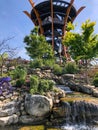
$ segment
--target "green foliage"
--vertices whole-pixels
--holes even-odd
[[[18,67],[14,70],[10,72],[10,75],[13,80],[18,79],[25,79],[27,74],[27,73],[26,69],[23,68],[19,66],[20,67]]]
[[[53,85],[54,85],[53,81],[49,80],[41,79],[39,79],[39,77],[35,75],[33,75],[30,79],[30,92],[31,94],[38,93],[43,94],[43,93],[53,89]]]
[[[51,80],[41,79],[40,82],[38,89],[39,92],[41,93],[46,92],[52,90],[53,90],[53,86],[54,84]]]
[[[53,59],[44,59],[43,62],[44,66],[48,67],[53,68],[54,63],[55,65],[55,60]]]
[[[95,77],[98,77],[98,72],[96,72]]]
[[[62,67],[60,65],[56,64],[54,64],[53,67],[53,73],[57,75],[61,75],[62,73]]]
[[[93,81],[94,86],[97,87],[98,87],[98,77],[95,77]]]
[[[93,82],[93,84],[96,86],[94,87],[98,87],[98,72],[97,72],[94,77]]]
[[[44,80],[40,80],[40,83],[38,89],[40,93],[47,92],[49,88],[49,85],[47,80],[43,79]]]
[[[93,58],[94,56],[95,58],[98,53],[98,35],[96,35],[93,33],[94,31],[95,22],[90,22],[92,21],[88,20],[86,22],[82,24],[81,28],[82,32],[79,34],[80,33],[70,32],[66,32],[66,36],[64,36],[63,44],[68,47],[69,47],[69,52],[74,60],[78,60],[83,59],[87,60]]]
[[[37,28],[33,30],[29,36],[26,36],[24,39],[25,44],[26,42],[26,49],[28,53],[28,54],[32,59],[39,58],[47,57],[48,58],[52,58],[53,57],[53,53],[52,46],[46,42],[46,40],[44,36],[42,35],[38,35],[38,29]]]
[[[49,87],[48,90],[53,90],[54,82],[50,80],[48,80]]]
[[[74,30],[75,27],[70,21],[67,25],[67,31]]]
[[[38,76],[34,75],[32,77],[31,75],[30,82],[30,93],[32,94],[37,92],[38,90],[39,83],[39,79]]]
[[[18,79],[16,82],[16,87],[22,87],[20,86],[24,85],[25,81],[24,79]]]
[[[30,68],[39,68],[43,66],[43,60],[41,59],[34,59],[34,60],[30,62]]]
[[[63,69],[63,73],[67,73],[72,74],[77,73],[78,69],[78,68],[75,62],[67,62],[64,67]]]

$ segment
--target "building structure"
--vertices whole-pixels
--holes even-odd
[[[67,60],[70,59],[70,55],[68,53],[68,48],[62,45],[62,39],[65,34],[66,34],[66,29],[68,21],[69,22],[73,23],[73,22],[78,15],[85,7],[85,6],[80,7],[78,10],[73,6],[74,0],[69,1],[71,2],[67,2],[64,0],[46,0],[36,5],[35,4],[33,1],[34,0],[29,0],[30,3],[32,7],[31,13],[24,11],[25,14],[31,19],[34,24],[34,25],[39,27],[39,34],[43,35],[45,36],[47,41],[52,44],[52,47],[56,55],[62,56],[61,55],[65,56]]]

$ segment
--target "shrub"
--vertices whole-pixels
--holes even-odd
[[[43,66],[43,60],[41,59],[35,59],[31,62],[30,63],[30,67],[33,68],[39,68]]]
[[[75,62],[68,62],[64,65],[66,66],[63,68],[63,73],[66,73],[73,74],[78,72],[78,68]]]
[[[95,75],[95,77],[98,77],[98,71]]]
[[[40,83],[38,89],[38,90],[40,93],[47,92],[49,89],[49,84],[47,80],[43,79],[39,81],[41,82]]]
[[[55,63],[54,59],[44,59],[43,62],[44,66],[48,67],[53,68],[53,64]]]
[[[53,69],[53,73],[57,75],[61,75],[62,73],[62,67],[59,66],[61,65],[55,64],[54,63]]]
[[[26,69],[18,67],[16,69],[10,72],[10,77],[11,75],[12,79],[25,79],[27,74],[27,73]]]
[[[41,93],[46,92],[50,90],[53,90],[53,85],[54,85],[53,81],[49,80],[41,79],[38,87],[38,91]]]
[[[24,79],[18,79],[16,82],[16,87],[22,87],[20,86],[24,85],[25,81]]]
[[[32,77],[31,75],[30,82],[30,93],[32,94],[37,92],[38,90],[39,83],[39,79],[38,76],[34,75]]]
[[[54,82],[50,80],[48,80],[49,88],[49,90],[53,90]]]
[[[94,77],[93,82],[94,86],[97,87],[98,87],[98,72],[97,72]]]
[[[95,87],[98,87],[98,77],[94,77],[93,83]]]

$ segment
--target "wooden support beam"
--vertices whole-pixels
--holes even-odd
[[[75,19],[79,14],[85,7],[86,6],[81,6],[83,7],[80,7],[76,13],[76,16],[72,19],[72,23]]]
[[[50,1],[51,5],[51,12],[52,24],[51,22],[52,26],[51,24],[52,34],[52,47],[54,52],[54,19],[53,6],[53,1],[52,0]]]
[[[23,11],[31,20],[34,24],[36,27],[36,25],[35,21],[31,19],[31,14],[27,11]]]
[[[33,8],[34,11],[39,24],[40,32],[42,35],[44,33],[43,26],[42,28],[42,23],[39,13],[35,8],[35,3],[31,0],[29,0],[30,3]]]
[[[74,1],[75,0],[71,0],[70,3],[69,8],[68,6],[67,11],[64,19],[64,23],[63,32],[62,30],[63,33],[63,37],[65,34],[66,30],[66,26],[68,18],[72,5]]]
[[[63,35],[62,36],[62,40],[66,32],[66,26],[69,14],[74,1],[75,0],[71,0],[70,3],[69,8],[68,6],[67,10],[64,20],[64,26],[62,30]],[[70,56],[68,52],[68,48],[64,46],[63,47],[63,51],[64,55],[66,58],[66,60],[69,60],[70,58]]]

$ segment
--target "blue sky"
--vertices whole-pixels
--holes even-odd
[[[30,31],[34,28],[34,24],[32,22],[23,12],[25,10],[29,11],[30,12],[32,8],[28,1],[29,0],[0,0],[0,41],[9,37],[15,36],[15,38],[10,41],[9,42],[10,45],[14,47],[18,47],[18,55],[17,53],[16,57],[21,56],[23,58],[28,59],[28,57],[26,53],[25,47],[25,43],[23,43],[23,40],[25,36],[30,34]],[[92,20],[90,21],[96,21],[95,32],[97,35],[98,33],[98,0],[75,0],[74,5],[77,8],[75,9],[79,9],[80,6],[86,6],[86,7],[79,15],[74,22],[75,23],[79,24],[78,25],[77,31],[79,31],[80,26],[82,22],[85,22],[85,20],[90,19]],[[36,4],[44,0],[34,0],[35,4]],[[65,0],[69,2],[71,0]]]

